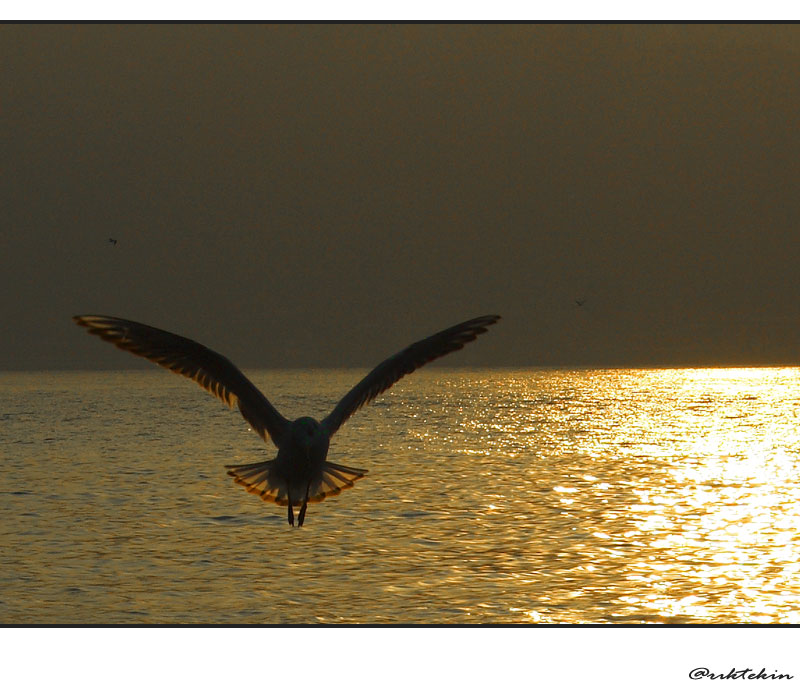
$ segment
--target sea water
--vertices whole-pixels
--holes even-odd
[[[150,367],[126,372],[9,372],[0,374],[0,623],[424,624],[539,623],[800,623],[800,368],[604,370],[504,369],[471,370],[423,368],[356,413],[332,439],[329,460],[370,472],[342,495],[310,506],[304,528],[289,528],[285,509],[250,495],[225,474],[225,466],[273,458],[275,447],[262,441],[238,415],[184,378]],[[277,409],[287,417],[324,417],[366,370],[246,371]]]

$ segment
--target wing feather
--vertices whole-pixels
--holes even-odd
[[[77,324],[86,328],[89,332],[122,349],[147,359],[171,371],[189,378],[230,407],[238,406],[245,420],[266,440],[267,434],[278,447],[290,424],[231,361],[225,357],[192,340],[143,324],[115,317],[92,315],[73,316]]]
[[[413,344],[382,362],[351,390],[347,393],[328,416],[322,421],[322,425],[327,428],[329,435],[333,435],[348,418],[361,407],[389,388],[401,378],[427,363],[452,352],[459,350],[466,344],[475,340],[477,336],[486,332],[488,327],[500,319],[500,315],[486,315],[460,323]]]

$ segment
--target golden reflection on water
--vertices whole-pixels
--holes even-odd
[[[595,546],[564,546],[587,560],[567,571],[589,583],[565,585],[565,599],[616,595],[608,605],[608,620],[659,622],[722,622],[797,623],[800,618],[798,473],[800,454],[800,371],[795,368],[751,368],[594,372],[517,374],[503,386],[508,400],[489,413],[463,421],[464,431],[482,433],[484,449],[464,448],[464,454],[517,460],[533,452],[538,462],[528,473],[533,492],[540,486],[548,460],[567,472],[550,490],[549,501],[560,515],[576,521],[572,530],[594,538]],[[509,610],[536,621],[582,622],[581,613],[546,614],[540,609],[513,608]],[[515,493],[495,496],[487,511],[514,507]],[[606,588],[596,589],[589,578],[604,575]],[[554,607],[559,598],[552,592],[538,599]]]
[[[405,623],[800,623],[800,487],[800,368],[662,370],[427,370],[404,381],[353,417],[332,442],[330,459],[370,471],[352,490],[310,509],[306,527],[289,530],[283,512],[232,486],[222,466],[271,457],[238,416],[197,393],[196,387],[157,372],[0,376],[1,417],[6,443],[1,480],[0,622]],[[359,371],[253,372],[254,381],[287,416],[323,415],[363,373]]]

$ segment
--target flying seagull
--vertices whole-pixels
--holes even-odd
[[[583,306],[586,302],[586,299],[576,299],[575,302],[579,307]]]
[[[229,359],[194,341],[144,324],[109,316],[82,315],[73,317],[74,321],[105,341],[191,379],[231,407],[238,406],[243,417],[266,442],[268,436],[279,451],[274,459],[251,464],[229,467],[227,473],[250,492],[257,494],[264,500],[288,506],[288,523],[294,527],[293,506],[300,505],[298,525],[303,525],[308,504],[338,494],[366,474],[366,470],[339,465],[326,460],[330,439],[353,413],[389,388],[399,379],[435,359],[460,349],[501,318],[497,315],[486,315],[463,322],[410,345],[382,362],[344,396],[328,416],[319,422],[309,416],[290,421],[284,417]]]
[[[118,241],[117,240],[112,238],[108,238],[108,242],[114,245],[116,245]]]

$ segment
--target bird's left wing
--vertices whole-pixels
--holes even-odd
[[[401,378],[433,360],[460,349],[467,343],[475,340],[478,335],[486,332],[488,327],[500,319],[500,315],[486,315],[463,322],[413,344],[382,362],[351,390],[342,399],[334,409],[321,423],[331,436],[357,410],[390,387]]]
[[[86,315],[72,317],[75,322],[90,332],[122,349],[147,359],[174,372],[189,378],[231,407],[237,406],[245,419],[266,441],[267,434],[278,447],[290,424],[229,359],[194,341],[147,325],[124,319],[106,316]]]

